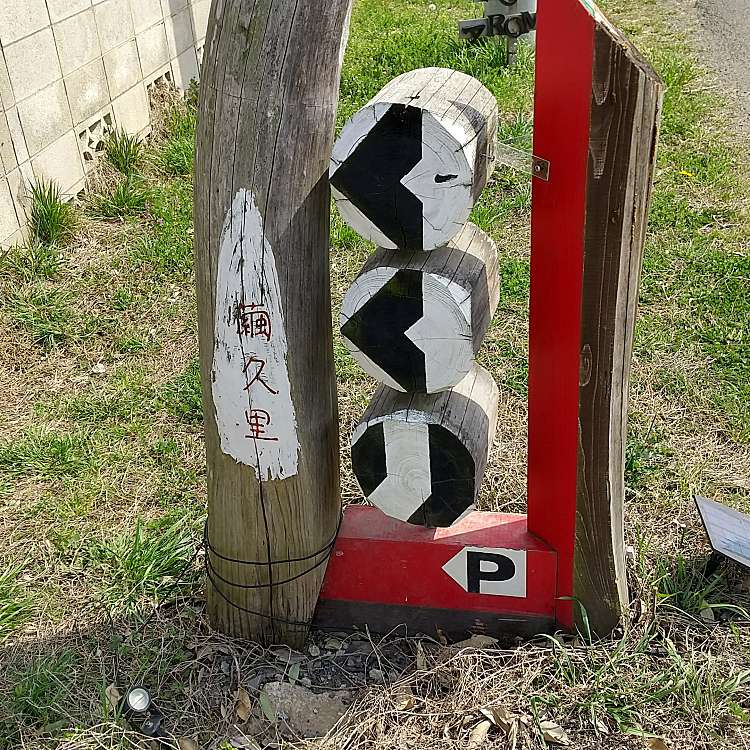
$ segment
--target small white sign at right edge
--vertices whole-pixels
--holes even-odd
[[[464,547],[441,568],[468,593],[526,598],[526,572],[527,552],[523,550],[502,549],[475,547]]]
[[[716,551],[750,568],[750,516],[741,513],[709,499],[696,496],[695,501],[711,544]]]

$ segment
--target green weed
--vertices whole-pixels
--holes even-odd
[[[168,413],[176,417],[185,424],[200,424],[203,420],[202,392],[199,361],[196,359],[187,366],[183,373],[163,386],[156,398],[157,404]]]
[[[73,236],[77,223],[77,219],[74,207],[70,203],[63,201],[59,186],[55,183],[42,180],[31,184],[30,211],[28,219],[28,228],[33,242],[44,245],[63,244]]]
[[[156,152],[156,163],[164,173],[170,175],[185,176],[191,174],[193,169],[195,145],[195,135],[197,120],[195,105],[188,100],[182,106],[174,109],[168,121],[166,137]]]
[[[105,155],[108,162],[117,170],[126,176],[134,175],[143,159],[144,153],[144,147],[137,136],[129,134],[116,128],[107,138],[105,142]]]
[[[18,576],[22,569],[20,565],[10,567],[0,573],[0,644],[20,629],[31,617],[33,613],[33,605],[32,600],[23,590],[18,581]]]
[[[65,706],[68,700],[68,693],[74,674],[71,669],[74,657],[72,651],[65,651],[52,658],[42,657],[36,659],[30,667],[20,674],[15,675],[16,681],[10,699],[11,719],[0,720],[0,728],[4,729],[4,737],[8,748],[19,746],[10,742],[18,739],[21,729],[34,730],[39,733],[50,734],[55,733],[66,724],[66,718],[70,715]]]
[[[145,599],[158,599],[168,593],[176,586],[192,586],[192,581],[179,580],[193,554],[195,546],[194,534],[185,519],[181,517],[176,520],[167,519],[144,526],[141,520],[137,520],[133,531],[110,538],[102,538],[91,542],[84,554],[86,570],[95,570],[100,584],[100,595],[109,606],[131,608]]]
[[[94,460],[90,439],[83,433],[58,433],[42,428],[32,428],[21,436],[3,440],[0,444],[0,471],[12,476],[35,476],[47,479],[52,479],[67,476],[77,476],[91,467]]]
[[[143,213],[146,209],[150,194],[141,177],[130,174],[118,180],[110,192],[94,194],[90,197],[89,204],[92,215],[98,218],[109,219],[121,219]]]
[[[61,256],[58,247],[54,245],[45,245],[35,242],[27,246],[17,245],[10,248],[0,259],[0,274],[25,283],[33,281],[48,280],[54,278],[59,272],[61,265]]]
[[[9,316],[15,323],[29,332],[35,342],[46,349],[58,346],[72,335],[72,326],[74,315],[72,307],[74,297],[70,292],[38,283],[33,283],[9,294],[6,301],[5,308]]]

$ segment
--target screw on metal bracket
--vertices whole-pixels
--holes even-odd
[[[550,168],[550,162],[547,160],[533,154],[532,159],[532,175],[542,180],[547,181],[549,180]]]

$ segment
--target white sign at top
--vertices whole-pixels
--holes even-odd
[[[750,568],[750,516],[741,513],[709,499],[697,496],[695,500],[711,544],[715,550],[740,563]]]

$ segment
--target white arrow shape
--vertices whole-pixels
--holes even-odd
[[[402,521],[407,521],[424,503],[432,493],[431,482],[429,436],[429,424],[422,422],[406,422],[401,420],[385,419],[383,423],[386,459],[386,478],[371,494],[368,499],[377,507],[387,515]]]
[[[471,297],[463,287],[447,278],[434,274],[424,274],[422,282],[423,294],[423,317],[405,331],[405,335],[425,354],[425,373],[427,393],[434,393],[450,388],[469,372],[474,360],[473,342],[471,328]]]
[[[473,593],[521,598],[526,598],[526,573],[527,551],[498,548],[465,547],[446,563],[442,568],[451,578],[467,592]],[[509,565],[512,564],[512,577],[502,580],[496,580]]]

